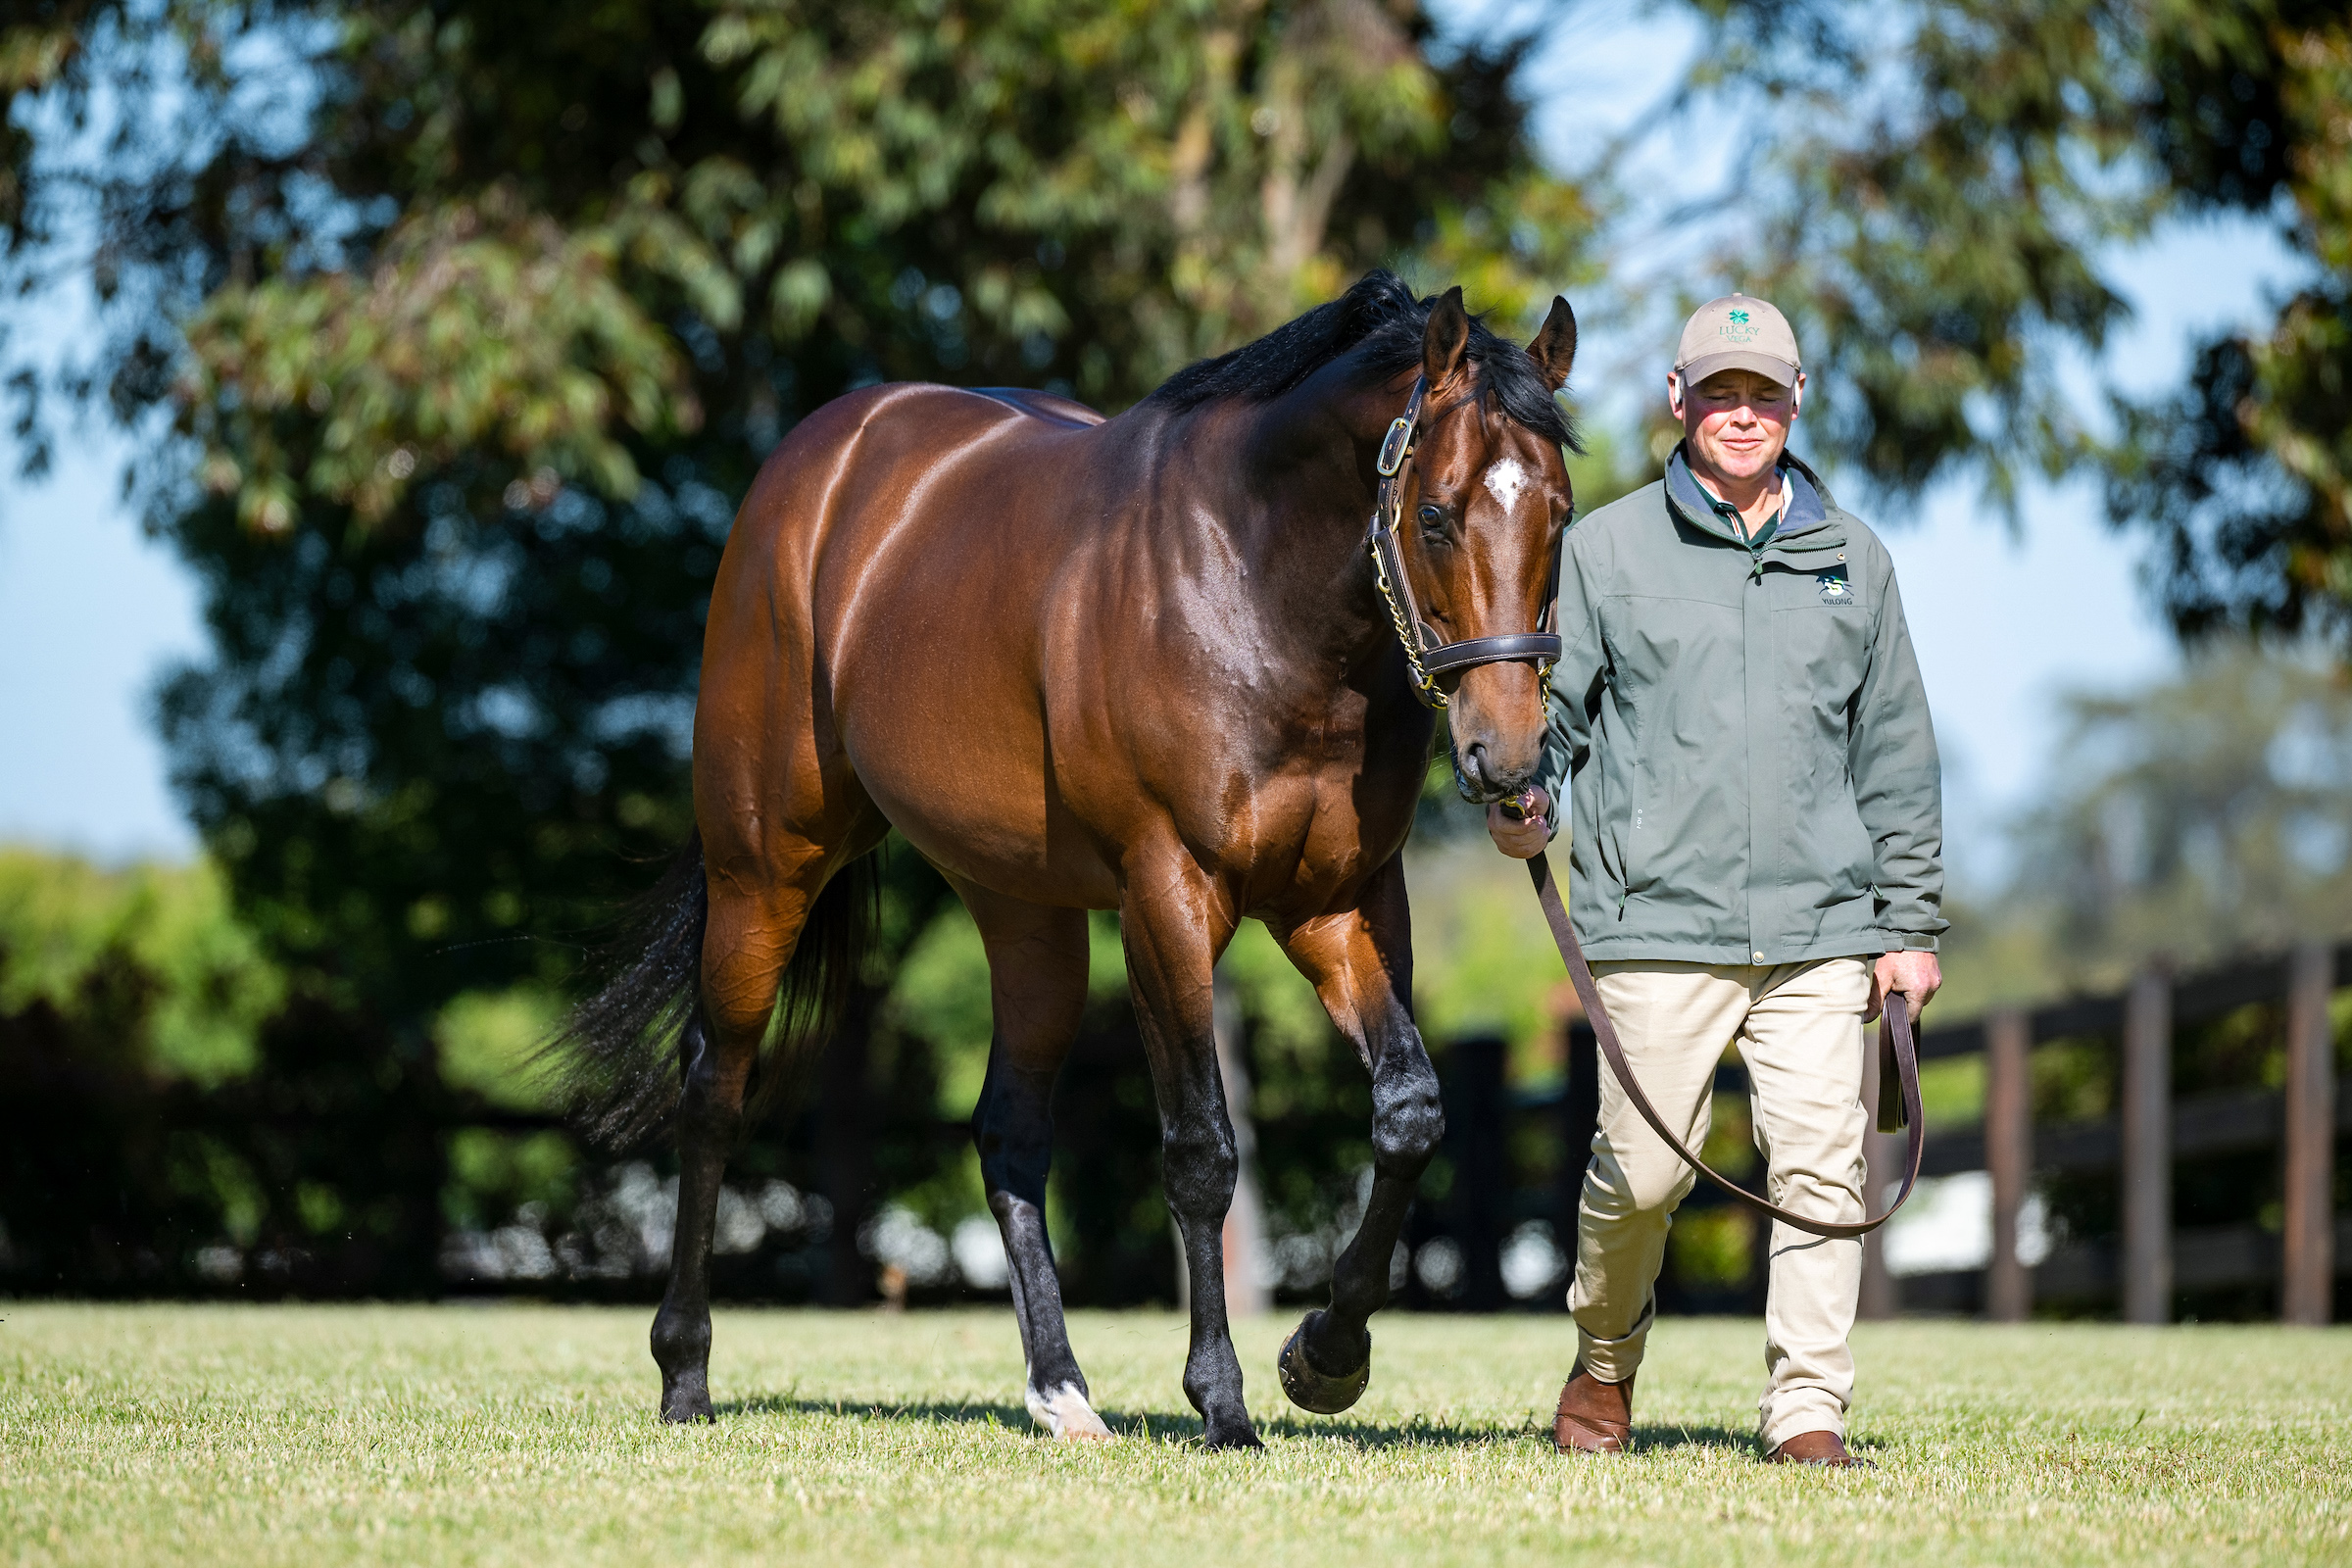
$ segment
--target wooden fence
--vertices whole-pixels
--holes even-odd
[[[2339,1275],[2352,1274],[2352,1218],[2335,1215],[2336,1142],[2352,1130],[2352,1100],[2337,1099],[2329,998],[2352,974],[2352,949],[2312,944],[2287,955],[2179,977],[2151,967],[2121,992],[2009,1011],[1921,1034],[1923,1062],[1983,1057],[1984,1117],[1974,1125],[1932,1124],[1922,1175],[1990,1174],[1992,1255],[1983,1267],[1893,1278],[1878,1238],[1865,1249],[1864,1315],[1936,1311],[2021,1321],[2035,1308],[2163,1323],[2179,1304],[2236,1289],[2233,1316],[2275,1291],[2278,1317],[2299,1325],[2330,1322]],[[1570,1027],[1565,1082],[1539,1093],[1511,1093],[1500,1039],[1458,1039],[1438,1049],[1448,1121],[1446,1180],[1430,1184],[1406,1227],[1411,1258],[1435,1243],[1449,1250],[1452,1282],[1434,1288],[1416,1264],[1399,1275],[1398,1305],[1446,1311],[1564,1310],[1564,1277],[1529,1294],[1504,1288],[1508,1240],[1537,1220],[1569,1251],[1598,1102],[1599,1065],[1589,1029]],[[1128,1032],[1087,1037],[1064,1078],[1056,1161],[1124,1216],[1157,1172],[1140,1045]],[[839,1213],[819,1298],[854,1302],[871,1294],[874,1263],[859,1254],[857,1217],[875,1200],[862,1059],[839,1043],[822,1091],[813,1174]],[[1331,1152],[1361,1136],[1365,1106],[1338,1104],[1252,1122],[1244,1038],[1229,996],[1219,998],[1219,1052],[1244,1147],[1281,1169],[1337,1174]],[[2284,1083],[2174,1096],[2175,1039],[2251,1005],[2268,1004],[2284,1034]],[[2086,1046],[2116,1072],[2111,1113],[2091,1120],[2034,1120],[2033,1079],[2037,1047]],[[1243,1262],[1263,1251],[1269,1219],[1257,1181],[1246,1176],[1228,1229],[1228,1295],[1236,1311],[1267,1310],[1275,1291]],[[1760,1311],[1768,1261],[1751,1229],[1745,1278],[1697,1281],[1669,1268],[1658,1289],[1666,1311]],[[2211,1188],[2215,1161],[2228,1161],[2244,1198],[2279,1196],[2277,1211],[2219,1224],[2175,1226],[2177,1179]],[[2099,1213],[2029,1265],[2022,1245],[2029,1200],[2062,1190],[2100,1193]],[[1874,1202],[1884,1202],[1904,1140],[1873,1133],[1868,1142]],[[1133,1259],[1110,1299],[1152,1299],[1151,1273],[1169,1264],[1164,1250]],[[970,1136],[960,1117],[919,1130],[942,1151],[959,1152]],[[1683,1206],[1687,1223],[1724,1209],[1731,1200],[1701,1184]],[[1717,1071],[1717,1095],[1743,1096],[1746,1073],[1731,1061]],[[742,1295],[769,1290],[746,1271],[757,1259],[735,1259]],[[1320,1283],[1285,1285],[1284,1300],[1320,1298]],[[1117,1240],[1107,1229],[1091,1250],[1107,1258]],[[1107,1161],[1102,1144],[1117,1144],[1126,1162]],[[505,1118],[518,1131],[544,1119]]]
[[[2234,1288],[2276,1292],[2279,1319],[2324,1325],[2335,1315],[2336,1280],[2352,1273],[2352,1216],[2336,1213],[2336,1142],[2352,1132],[2352,1102],[2337,1099],[2330,995],[2352,978],[2352,949],[2310,943],[2288,954],[2179,977],[2153,966],[2117,994],[2080,998],[1922,1032],[1923,1062],[1984,1057],[1984,1119],[1974,1125],[1932,1124],[1922,1171],[1927,1178],[1987,1171],[1992,1194],[1992,1255],[1984,1267],[1893,1278],[1880,1238],[1866,1249],[1865,1316],[1919,1310],[2022,1321],[2039,1301],[2054,1309],[2154,1323],[2172,1319],[2178,1300]],[[1598,1064],[1589,1029],[1570,1027],[1566,1084],[1538,1094],[1504,1095],[1500,1042],[1459,1042],[1444,1054],[1455,1192],[1415,1218],[1416,1234],[1451,1236],[1466,1263],[1464,1287],[1442,1305],[1478,1310],[1503,1305],[1497,1244],[1515,1223],[1542,1216],[1569,1248],[1597,1103]],[[2285,1038],[2283,1084],[2174,1096],[2175,1036],[2262,1003],[2275,1005]],[[2114,1114],[2090,1120],[2034,1121],[2032,1063],[2036,1047],[2062,1042],[2114,1050],[2120,1065]],[[2276,1212],[2238,1223],[2176,1228],[2176,1168],[2252,1158],[2265,1193],[2275,1170],[2281,1200]],[[2030,1266],[2022,1252],[2021,1221],[2034,1193],[2112,1181],[2113,1232],[2065,1237]],[[1668,1272],[1659,1289],[1668,1309],[1759,1311],[1766,1286],[1764,1249],[1752,1246],[1748,1279],[1694,1291]],[[1530,1132],[1559,1152],[1544,1180],[1509,1179],[1499,1151],[1527,1147]],[[1874,1134],[1867,1140],[1875,1204],[1898,1176],[1903,1138]],[[1715,1079],[1718,1095],[1745,1093],[1745,1071],[1727,1061]],[[1730,1201],[1702,1184],[1684,1204],[1688,1215]],[[1558,1310],[1561,1292],[1549,1289],[1525,1305]]]
[[[1922,1032],[1922,1061],[1983,1056],[1985,1113],[1977,1125],[1931,1125],[1923,1176],[1988,1172],[1992,1197],[1992,1256],[1983,1268],[1893,1278],[1880,1237],[1866,1248],[1865,1316],[1910,1311],[1972,1313],[2006,1322],[2026,1319],[2038,1301],[2072,1312],[2112,1312],[2131,1322],[2168,1322],[2182,1295],[2275,1285],[2281,1321],[2323,1325],[2333,1317],[2337,1277],[2352,1273],[2352,1217],[2335,1213],[2335,1143],[2352,1130],[2352,1102],[2337,1099],[2329,998],[2352,974],[2352,946],[2306,945],[2289,954],[2181,977],[2151,966],[2122,992],[1993,1013],[1976,1021]],[[1498,1294],[1478,1280],[1491,1266],[1493,1240],[1513,1217],[1546,1213],[1567,1246],[1597,1103],[1597,1063],[1589,1030],[1571,1028],[1566,1087],[1511,1101],[1510,1116],[1539,1118],[1555,1128],[1562,1155],[1547,1191],[1498,1192],[1493,1170],[1467,1170],[1463,1193],[1440,1222],[1460,1235],[1479,1303]],[[2260,1003],[2276,1004],[2285,1038],[2283,1084],[2174,1097],[2175,1036]],[[2187,1162],[2275,1155],[2280,1200],[2275,1222],[2175,1228],[2175,1168]],[[2121,1059],[2114,1114],[2097,1119],[2034,1122],[2032,1063],[2035,1047],[2063,1042],[2108,1045]],[[2117,1221],[2112,1234],[2059,1239],[2045,1257],[2027,1263],[2020,1224],[2036,1190],[2112,1180]],[[1501,1147],[1510,1135],[1495,1094],[1501,1059],[1493,1047],[1464,1055],[1457,1046],[1449,1074],[1449,1115],[1485,1123],[1461,1128],[1461,1148]],[[1682,1301],[1683,1309],[1758,1310],[1765,1282],[1761,1248],[1747,1283]],[[1875,1204],[1898,1177],[1903,1138],[1873,1133],[1868,1143]],[[1717,1094],[1745,1092],[1745,1072],[1727,1062],[1716,1079]],[[1688,1212],[1727,1201],[1702,1185],[1685,1204]]]
[[[2180,978],[2150,966],[2122,993],[1990,1014],[1979,1022],[1925,1032],[1920,1043],[1923,1061],[1980,1054],[1984,1057],[1984,1117],[1978,1126],[1933,1128],[1923,1169],[1928,1176],[1985,1170],[1992,1187],[1992,1255],[1984,1270],[1891,1280],[1881,1245],[1870,1248],[1865,1300],[1875,1309],[1976,1310],[1994,1320],[2023,1320],[2039,1300],[2114,1298],[2126,1322],[2168,1322],[2178,1293],[2276,1282],[2281,1321],[2322,1325],[2331,1318],[2335,1277],[2352,1262],[2352,1221],[2334,1214],[2334,1143],[2352,1127],[2352,1102],[2337,1102],[2330,995],[2352,970],[2352,950],[2314,943],[2286,955]],[[2176,1032],[2264,1002],[2278,1004],[2283,1019],[2285,1073],[2280,1089],[2235,1089],[2177,1100],[2171,1092]],[[2173,1183],[2179,1161],[2275,1150],[2280,1160],[2281,1224],[2175,1229]],[[2039,1043],[2089,1037],[2120,1042],[2118,1114],[2098,1120],[2035,1124],[2032,1116],[2032,1052]],[[2037,1179],[2113,1172],[2121,1219],[2114,1242],[2066,1242],[2031,1267],[2021,1255],[2020,1218]],[[1882,1189],[1900,1154],[1900,1140],[1872,1135],[1873,1189]]]

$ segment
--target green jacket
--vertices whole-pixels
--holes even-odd
[[[1838,506],[1807,466],[1784,458],[1785,514],[1752,548],[1716,513],[1677,450],[1664,479],[1574,522],[1562,550],[1557,615],[1565,650],[1553,673],[1547,738],[1538,779],[1570,819],[1573,921],[1591,958],[1776,964],[1902,949],[1934,950],[1941,929],[1940,773],[1934,734],[1888,555],[1872,531]]]

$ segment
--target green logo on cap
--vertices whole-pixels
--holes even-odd
[[[1730,318],[1733,322],[1745,323],[1749,320],[1749,313],[1742,310],[1737,310],[1729,313]]]

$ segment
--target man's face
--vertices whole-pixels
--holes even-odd
[[[1786,447],[1789,426],[1796,416],[1805,378],[1800,370],[1793,387],[1782,386],[1765,375],[1749,369],[1727,369],[1713,373],[1692,387],[1682,387],[1679,378],[1669,377],[1670,405],[1684,425],[1689,449],[1694,458],[1725,478],[1742,482],[1771,470]]]

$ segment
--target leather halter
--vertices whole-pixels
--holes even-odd
[[[1407,659],[1416,698],[1432,710],[1447,708],[1448,700],[1436,678],[1453,671],[1499,662],[1524,662],[1539,664],[1546,698],[1551,668],[1561,655],[1561,638],[1552,627],[1557,588],[1556,568],[1549,574],[1538,631],[1446,641],[1423,619],[1404,567],[1398,536],[1410,463],[1417,444],[1427,386],[1426,375],[1416,377],[1404,414],[1392,422],[1382,443],[1377,464],[1380,483],[1366,537],[1381,592]]]

